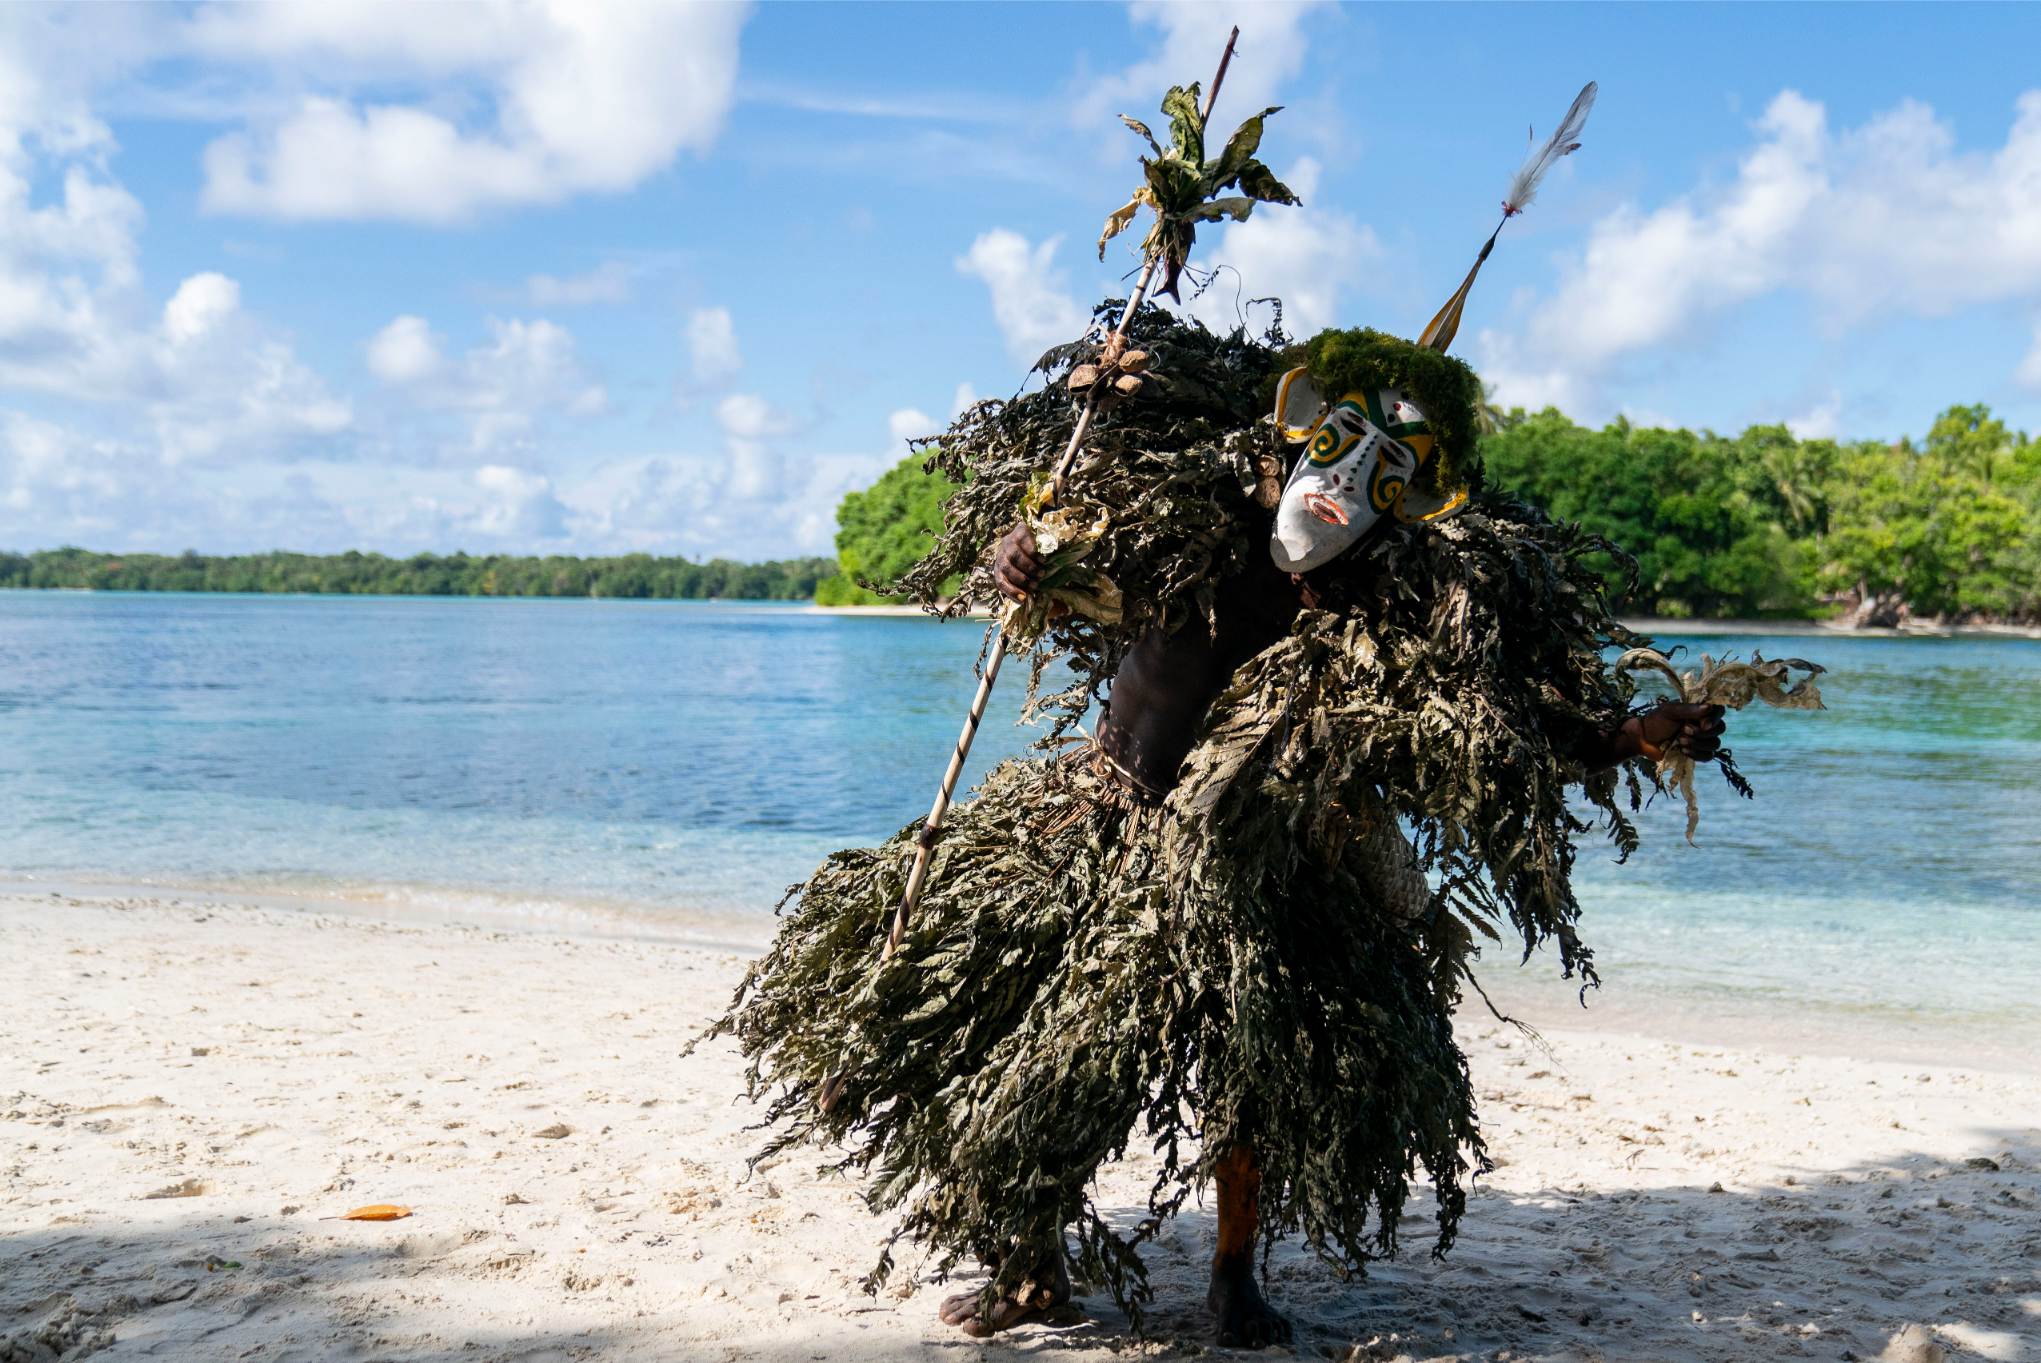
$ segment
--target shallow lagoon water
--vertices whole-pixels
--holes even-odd
[[[760,916],[828,850],[877,840],[923,814],[970,693],[981,626],[745,604],[0,592],[0,877],[68,889],[98,883],[307,895],[370,894],[391,905],[573,922],[618,915],[653,924],[700,912]],[[1582,856],[1583,930],[1611,980],[1688,999],[1952,1019],[2029,1030],[2041,1017],[2041,645],[2031,641],[1661,636],[1691,651],[1807,655],[1829,667],[1827,713],[1738,715],[1729,738],[1759,797],[1748,804],[1706,778],[1698,848],[1684,845],[1676,800],[1645,811],[1646,849],[1624,866],[1593,845]],[[1015,676],[997,694],[967,778],[1027,746]]]

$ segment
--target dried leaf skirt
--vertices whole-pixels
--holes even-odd
[[[770,1153],[804,1141],[834,1146],[875,1211],[898,1213],[896,1235],[929,1246],[941,1271],[971,1255],[1000,1264],[997,1287],[1018,1288],[1050,1252],[1070,1252],[1077,1272],[1137,1312],[1148,1291],[1135,1247],[1177,1209],[1230,1144],[1249,1141],[1263,1164],[1263,1229],[1269,1239],[1293,1231],[1343,1269],[1395,1250],[1403,1202],[1419,1169],[1434,1185],[1442,1250],[1464,1205],[1463,1176],[1481,1157],[1466,1066],[1449,1027],[1455,957],[1426,948],[1424,880],[1393,818],[1378,805],[1341,816],[1338,844],[1300,845],[1275,837],[1251,787],[1192,818],[1182,792],[1161,808],[1128,808],[1086,747],[1060,760],[1009,761],[997,768],[941,835],[926,894],[901,951],[881,968],[878,954],[914,852],[915,825],[880,847],[835,853],[797,891],[777,938],[714,1030],[734,1036],[749,1060],[752,1097],[769,1101]],[[1158,1157],[1146,1206],[1097,1205],[1094,1174],[1132,1147]],[[839,1075],[842,1090],[824,1111],[820,1091]],[[873,1281],[891,1268],[890,1240]]]

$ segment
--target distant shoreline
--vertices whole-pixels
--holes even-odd
[[[1620,621],[1626,628],[1643,635],[1731,636],[1762,635],[1805,637],[2007,639],[2041,640],[2041,627],[2012,625],[1857,627],[1822,621],[1742,619],[1686,619],[1655,617],[1629,617]],[[909,605],[824,606],[812,604],[800,608],[807,612],[830,615],[910,618],[928,615],[920,607]],[[990,618],[987,612],[973,611],[969,618]]]
[[[301,591],[200,591],[58,587],[0,587],[0,594],[46,595],[197,596],[227,599],[302,599],[454,601],[515,601],[632,603],[772,607],[798,613],[843,617],[927,618],[930,614],[918,606],[898,604],[824,606],[802,598],[748,597],[667,597],[445,593],[392,593]],[[1619,619],[1626,628],[1643,635],[1726,636],[1754,635],[1829,638],[1984,639],[2041,640],[2041,626],[2006,624],[1941,625],[1918,622],[1897,627],[1855,627],[1830,621],[1629,617]],[[981,621],[991,618],[988,610],[971,610],[961,617]]]
[[[1804,637],[2002,639],[2041,639],[2041,627],[2014,625],[1910,625],[1898,627],[1858,627],[1823,621],[1773,621],[1749,619],[1727,619],[1717,620],[1642,617],[1622,619],[1624,626],[1639,634],[1730,635],[1766,634]]]

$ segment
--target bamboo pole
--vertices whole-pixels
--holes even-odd
[[[917,839],[915,859],[893,919],[881,960],[889,961],[900,947],[925,884],[932,853],[1006,653],[1006,638],[1003,628],[993,643],[972,702],[930,812]],[[1051,505],[1059,499],[1098,408],[1099,391],[1095,387],[1086,401],[1064,451],[1054,470],[1049,498]],[[1160,263],[1160,252],[1149,258],[1107,343],[1108,354],[1117,350],[1145,297]],[[1240,28],[1233,27],[1209,91],[1202,117],[1208,122],[1235,49]]]

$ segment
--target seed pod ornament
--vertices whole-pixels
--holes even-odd
[[[1137,397],[1151,387],[1156,377],[1148,373],[1152,355],[1147,350],[1123,348],[1123,338],[1113,337],[1104,344],[1094,359],[1074,365],[1065,381],[1072,398],[1076,402],[1095,401],[1101,410],[1107,410],[1124,400]]]

